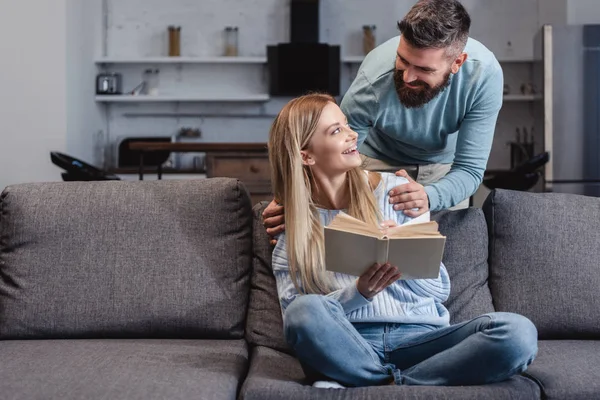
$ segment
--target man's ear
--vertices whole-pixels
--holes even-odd
[[[316,164],[314,160],[307,151],[302,150],[301,153],[302,161],[303,165],[308,166]]]
[[[456,57],[452,64],[451,69],[451,73],[456,74],[467,59],[467,53],[462,52],[458,57]]]

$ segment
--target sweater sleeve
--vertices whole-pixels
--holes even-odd
[[[285,238],[285,234],[281,234],[277,239],[277,243],[273,252],[272,263],[282,314],[297,296],[302,295],[296,289],[294,285],[289,272],[287,255]],[[345,312],[347,314],[365,305],[369,304],[371,300],[366,299],[357,289],[356,279],[352,279],[347,285],[326,295],[326,296],[339,301]],[[344,279],[337,279],[338,282],[346,280]]]
[[[502,71],[499,65],[495,64],[488,68],[487,74],[485,74],[472,107],[465,116],[458,131],[455,156],[450,172],[444,177],[438,181],[424,187],[429,199],[430,209],[434,211],[448,208],[456,205],[470,196],[477,190],[482,181],[492,144],[496,121],[502,104],[503,84],[503,78]]]

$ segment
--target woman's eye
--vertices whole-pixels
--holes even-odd
[[[339,128],[335,129],[332,133],[332,134],[336,134],[340,132],[341,130],[341,128]]]

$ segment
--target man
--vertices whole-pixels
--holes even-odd
[[[398,25],[401,35],[382,44],[367,55],[359,70],[356,78],[342,100],[341,107],[351,126],[359,135],[359,149],[364,158],[365,169],[394,171],[401,169],[397,174],[409,178],[410,183],[394,188],[390,193],[390,202],[410,216],[418,216],[429,210],[467,207],[469,198],[481,183],[491,148],[496,120],[502,104],[503,80],[501,67],[492,53],[480,43],[468,37],[471,20],[463,6],[457,0],[419,0]],[[283,230],[283,209],[272,202],[263,214],[268,233],[273,236]]]

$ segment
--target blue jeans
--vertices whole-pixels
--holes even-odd
[[[370,386],[394,383],[398,385],[477,385],[501,381],[525,370],[537,355],[537,330],[531,321],[521,315],[500,312],[483,315],[466,322],[445,327],[383,323],[350,323],[338,301],[321,295],[305,295],[297,297],[287,308],[284,317],[284,330],[286,338],[309,376],[313,372],[348,386]]]

